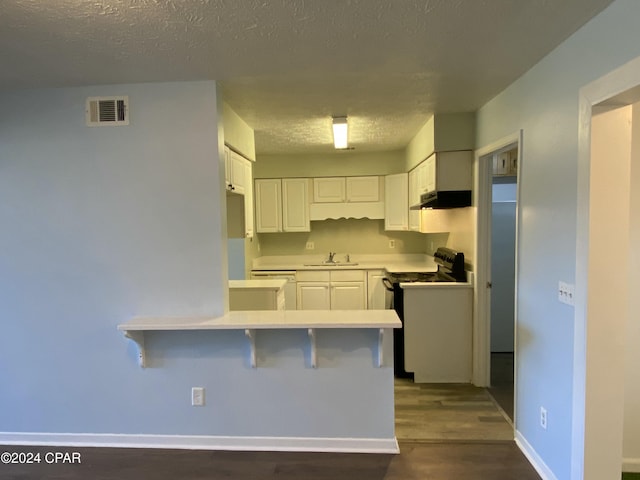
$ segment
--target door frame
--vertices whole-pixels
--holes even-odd
[[[593,298],[589,294],[590,245],[599,228],[590,220],[592,182],[597,182],[597,177],[591,178],[592,163],[591,152],[591,126],[594,107],[621,94],[640,87],[640,56],[583,87],[579,93],[576,240],[576,262],[575,289],[573,387],[572,412],[572,457],[571,480],[596,478],[604,465],[614,465],[622,461],[622,443],[617,441],[623,434],[620,418],[623,414],[624,394],[624,379],[619,375],[611,375],[606,372],[624,371],[624,355],[620,355],[620,348],[609,337],[624,337],[624,332],[614,331],[609,335],[597,335],[597,327],[607,321],[588,308]],[[620,106],[633,103],[622,99]]]
[[[490,386],[490,367],[491,345],[490,339],[491,315],[491,289],[487,286],[491,279],[491,234],[492,184],[493,168],[486,156],[516,146],[518,151],[518,173],[516,181],[516,215],[514,319],[514,395],[517,390],[516,364],[518,292],[520,221],[520,195],[522,170],[523,130],[519,130],[490,144],[477,149],[474,156],[474,204],[476,208],[476,229],[474,277],[473,366],[472,382],[477,386],[486,387]],[[513,423],[515,428],[516,414],[515,398]]]

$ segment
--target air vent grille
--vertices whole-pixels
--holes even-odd
[[[87,98],[86,113],[86,120],[87,126],[112,126],[116,125],[120,126],[129,124],[129,119],[128,96],[122,97],[91,97]]]

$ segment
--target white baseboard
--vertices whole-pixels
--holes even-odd
[[[557,478],[537,453],[520,432],[516,430],[515,435],[515,441],[517,445],[532,465],[543,480],[557,480]]]
[[[622,469],[623,472],[636,473],[640,473],[640,458],[623,458],[623,462]]]
[[[0,432],[0,445],[66,446],[71,447],[98,447],[188,449],[209,450],[258,451],[319,452],[398,454],[399,450],[396,438],[332,438],[310,437],[261,437],[158,435],[102,434],[32,433]]]

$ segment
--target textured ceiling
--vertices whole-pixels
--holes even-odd
[[[228,104],[255,129],[258,153],[331,152],[330,116],[349,115],[351,145],[362,151],[402,148],[433,113],[472,111],[488,101],[612,1],[606,0],[135,0],[1,0],[0,5],[0,89],[157,81],[212,79],[220,81]]]

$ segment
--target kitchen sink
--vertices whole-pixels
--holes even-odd
[[[355,266],[359,264],[356,262],[321,262],[319,263],[314,263],[304,264],[304,266],[323,266],[323,267],[327,266],[331,267],[350,266]]]

